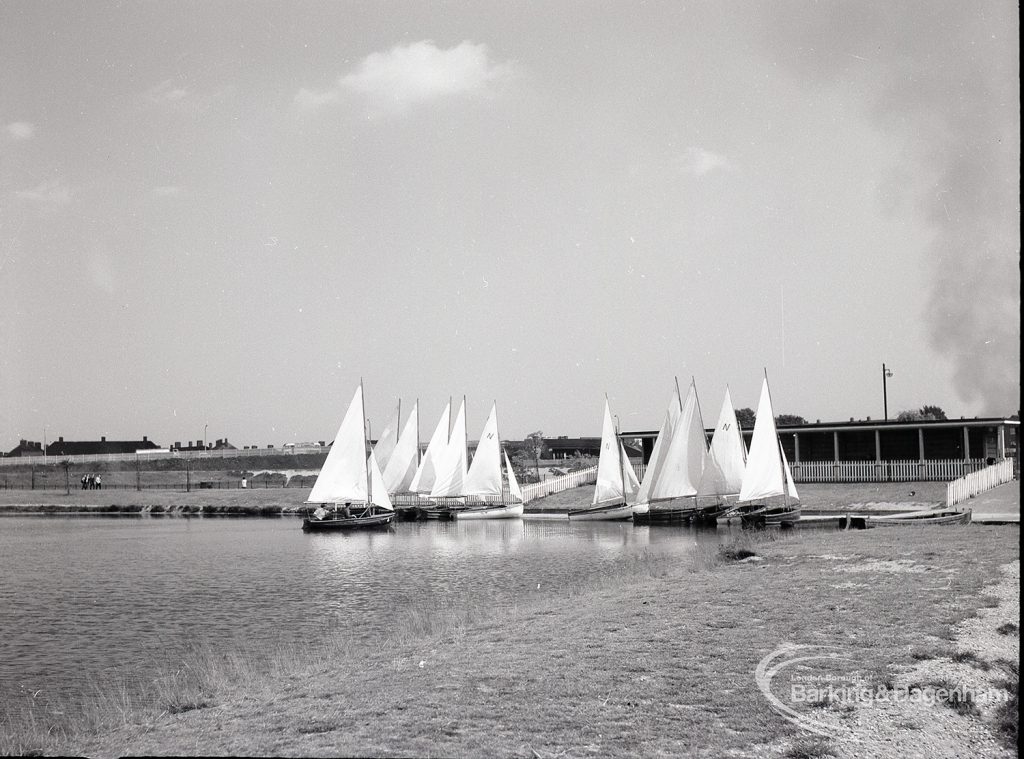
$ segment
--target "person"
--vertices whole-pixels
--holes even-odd
[[[244,475],[241,480],[241,488],[246,490],[247,486],[247,479]]]
[[[88,476],[87,474],[83,474],[81,478],[81,487],[84,491],[87,487]]]
[[[343,515],[346,519],[351,517],[350,502],[345,502],[343,509]]]
[[[95,477],[95,485],[96,489],[102,489],[102,484],[101,477],[98,473]]]

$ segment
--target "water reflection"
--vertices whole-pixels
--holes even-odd
[[[100,520],[70,517],[3,517],[0,524],[0,672],[0,701],[34,690],[80,693],[112,674],[145,674],[156,650],[173,656],[202,644],[233,651],[248,645],[284,645],[335,632],[364,639],[386,631],[411,609],[487,604],[499,607],[576,586],[607,571],[614,564],[642,554],[685,555],[701,541],[719,541],[719,533],[683,527],[650,527],[621,523],[513,520],[479,520],[399,523],[390,530],[332,534],[302,533],[298,520],[142,518]]]

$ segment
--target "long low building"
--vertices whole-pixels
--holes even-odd
[[[784,451],[797,481],[952,479],[1003,459],[1014,459],[1019,472],[1019,420],[1006,418],[974,418],[954,420],[884,421],[860,421],[821,423],[778,427],[778,433]],[[641,440],[645,465],[649,459],[658,431],[622,432],[622,438]],[[743,433],[748,446],[753,430],[744,428]],[[713,429],[705,431],[710,442]]]

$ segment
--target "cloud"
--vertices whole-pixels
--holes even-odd
[[[315,109],[338,99],[346,93],[362,96],[380,106],[401,112],[412,105],[446,97],[485,93],[491,84],[509,78],[513,72],[512,64],[491,62],[487,45],[465,41],[449,49],[438,48],[433,41],[425,40],[402,46],[396,46],[388,51],[372,53],[360,62],[353,71],[341,76],[333,88],[317,91],[302,88],[294,100],[299,107]]]
[[[34,189],[17,191],[13,194],[17,197],[46,206],[65,206],[71,202],[71,191],[66,183],[59,179],[51,179],[43,182]]]
[[[715,170],[734,171],[734,167],[726,157],[700,147],[689,147],[683,159],[683,170],[695,176],[703,176]]]
[[[149,89],[145,94],[146,98],[151,102],[157,104],[162,104],[175,103],[185,98],[190,94],[187,90],[181,87],[175,86],[173,80],[169,79]]]
[[[11,122],[6,128],[9,135],[16,140],[27,140],[32,138],[35,132],[35,128],[33,124],[28,122]]]

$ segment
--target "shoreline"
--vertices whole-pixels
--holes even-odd
[[[921,527],[902,530],[739,537],[757,555],[740,562],[709,552],[682,563],[654,557],[630,564],[584,588],[570,588],[505,610],[452,608],[422,615],[385,634],[380,644],[348,650],[343,640],[322,640],[305,651],[282,652],[263,662],[185,661],[178,669],[203,674],[199,679],[179,683],[155,705],[132,705],[110,718],[97,715],[66,734],[47,735],[47,715],[36,715],[37,732],[15,748],[95,757],[169,754],[351,756],[483,756],[678,755],[759,757],[863,755],[863,744],[852,741],[850,730],[871,729],[874,717],[866,711],[807,707],[843,729],[810,754],[811,739],[775,712],[754,683],[756,664],[782,642],[843,647],[874,685],[893,684],[913,672],[923,651],[937,660],[965,646],[959,637],[974,622],[988,629],[1017,614],[995,592],[1003,567],[1019,560],[1018,529]],[[993,735],[984,715],[960,714],[944,706],[933,706],[924,719],[950,726],[946,742],[928,755],[1010,756]],[[901,717],[891,727],[915,746],[928,726],[914,727]],[[990,661],[1005,654],[988,653],[983,644],[976,656]]]

